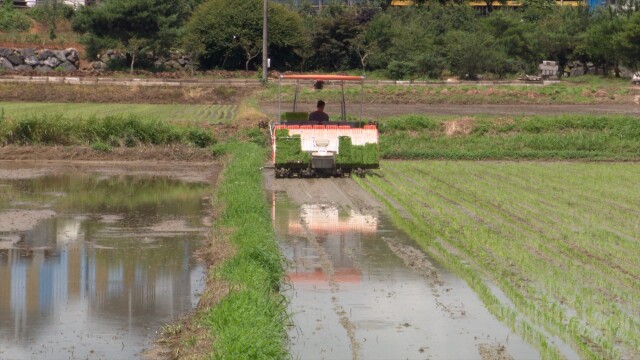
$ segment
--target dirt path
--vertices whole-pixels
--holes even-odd
[[[372,118],[376,118],[406,114],[453,115],[467,116],[472,115],[548,115],[571,114],[593,114],[604,115],[611,114],[634,115],[640,116],[640,105],[634,104],[612,104],[590,105],[493,105],[483,104],[477,105],[441,104],[366,104],[363,115]],[[260,106],[270,116],[276,115],[279,110],[278,103],[267,103]],[[327,104],[327,112],[331,114],[340,114],[339,104]],[[360,110],[359,106],[352,106],[347,109],[348,113],[358,115]],[[315,105],[310,103],[308,104],[299,104],[299,109],[314,109]]]

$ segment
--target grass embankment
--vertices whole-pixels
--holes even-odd
[[[68,117],[61,114],[50,114],[41,113],[29,115],[15,119],[0,114],[0,142],[7,144],[30,145],[36,144],[53,145],[87,145],[91,144],[94,149],[107,151],[112,147],[126,146],[131,147],[141,144],[163,145],[180,144],[190,144],[200,147],[206,147],[215,144],[215,139],[210,131],[199,127],[189,126],[182,126],[172,123],[151,118],[144,118],[133,115],[97,117]]]
[[[62,103],[92,103],[109,104],[113,103],[136,104],[228,104],[235,103],[248,92],[253,90],[246,88],[242,88],[244,93],[240,93],[239,88],[231,86],[202,87],[192,86],[179,87],[167,86],[145,86],[103,85],[98,83],[94,85],[76,85],[58,84],[0,83],[0,94],[2,94],[2,101],[9,102],[39,102]]]
[[[201,298],[197,312],[183,323],[166,327],[163,340],[169,348],[171,357],[180,358],[251,359],[276,359],[288,357],[286,325],[289,323],[285,299],[279,292],[284,274],[284,261],[278,248],[270,214],[264,193],[262,167],[267,156],[266,133],[257,128],[257,121],[265,121],[265,115],[258,110],[254,102],[242,102],[233,123],[235,131],[228,142],[218,145],[218,151],[224,154],[224,168],[214,195],[214,209],[217,209],[212,230],[213,242],[207,257],[212,263],[207,282],[207,288]]]
[[[228,239],[235,247],[236,255],[214,271],[214,276],[229,284],[230,290],[228,295],[212,308],[205,320],[214,330],[214,356],[220,358],[282,358],[287,356],[285,323],[286,319],[286,303],[279,290],[283,274],[283,260],[278,249],[273,228],[264,195],[261,167],[266,156],[265,150],[256,144],[246,143],[231,143],[229,147],[231,160],[223,174],[223,179],[217,191],[216,203],[222,209],[220,217],[214,226],[214,232],[231,232]]]
[[[103,117],[111,115],[135,115],[147,118],[153,118],[160,121],[219,124],[220,123],[229,123],[233,118],[239,106],[230,104],[223,105],[179,104],[126,104],[122,103],[114,104],[88,103],[62,103],[4,102],[0,102],[0,110],[8,117],[17,118],[40,113],[63,113],[69,117]]]
[[[286,358],[288,353],[286,327],[287,320],[286,303],[279,290],[284,272],[283,261],[277,245],[263,189],[261,168],[267,152],[262,146],[249,142],[233,142],[225,144],[226,158],[225,167],[215,194],[214,207],[220,211],[213,226],[214,241],[211,252],[214,263],[209,275],[209,284],[200,302],[200,308],[186,326],[168,326],[165,330],[165,337],[171,349],[171,355],[178,358],[255,359],[271,359]],[[202,328],[206,329],[204,336],[200,334]]]
[[[362,97],[365,103],[396,104],[577,104],[630,103],[634,94],[640,93],[632,89],[628,80],[624,79],[604,79],[588,76],[551,85],[541,86],[513,85],[483,85],[463,84],[453,85],[441,84],[413,86],[403,85],[365,85],[363,96],[360,86],[346,86],[345,91],[348,103],[359,103]],[[336,86],[327,86],[321,91],[314,90],[310,84],[301,87],[298,96],[298,102],[307,103],[314,103],[320,98],[331,103],[339,103],[342,95],[340,88]],[[272,84],[256,94],[261,102],[278,102],[279,90],[277,84]],[[295,91],[295,85],[282,86],[282,98],[284,103],[292,103]]]
[[[640,168],[636,164],[417,162],[385,162],[379,176],[372,176],[359,181],[386,204],[396,223],[413,238],[430,254],[464,278],[476,291],[492,312],[540,348],[547,359],[557,357],[556,349],[531,324],[536,325],[563,339],[587,359],[616,358],[634,358],[640,351],[640,309],[637,305],[640,298],[640,254],[638,224],[640,197]],[[515,306],[515,311],[501,304],[482,280],[486,277],[498,285]]]
[[[468,160],[491,159],[578,159],[601,160],[640,160],[640,122],[637,117],[627,116],[603,116],[581,115],[506,117],[476,117],[460,118],[411,115],[380,120],[380,149],[382,157],[388,159],[464,159]]]

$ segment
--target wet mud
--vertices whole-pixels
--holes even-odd
[[[147,166],[139,164],[69,163],[14,163],[0,162],[0,359],[134,358],[150,345],[163,325],[192,310],[204,285],[204,268],[196,259],[196,252],[209,234],[211,181],[217,176],[217,168],[212,164],[198,166],[174,164]]]
[[[275,227],[281,249],[288,261],[288,288],[284,293],[289,298],[293,324],[289,330],[293,358],[308,359],[534,359],[541,357],[537,351],[493,317],[466,283],[434,262],[404,234],[394,227],[377,203],[348,179],[299,179],[295,185],[288,179],[282,182],[265,178]],[[303,195],[294,193],[300,188],[304,188]]]

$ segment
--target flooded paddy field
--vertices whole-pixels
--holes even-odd
[[[193,309],[204,286],[204,269],[196,258],[198,250],[210,231],[212,181],[217,177],[218,167],[210,163],[146,165],[142,163],[30,163],[0,162],[0,359],[134,358],[149,346],[162,326]]]
[[[417,247],[413,241],[395,227],[376,201],[349,179],[271,179],[268,172],[265,177],[272,207],[272,215],[280,246],[288,262],[287,272],[288,284],[285,293],[289,301],[293,324],[289,332],[292,356],[296,359],[533,359],[542,357],[539,352],[491,314],[466,282],[440,266]]]

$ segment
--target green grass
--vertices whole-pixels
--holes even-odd
[[[451,85],[437,84],[425,86],[385,85],[365,85],[363,98],[365,103],[401,104],[588,104],[611,103],[629,103],[632,91],[628,80],[614,79],[608,79],[586,76],[555,84],[543,86],[507,85],[495,85],[489,86],[468,84],[460,85]],[[341,101],[341,91],[339,87],[328,85],[321,91],[313,90],[309,84],[300,87],[298,102],[314,103],[319,98],[333,103]],[[278,83],[273,83],[255,95],[263,102],[273,102],[278,101],[279,92]],[[359,103],[361,99],[361,86],[351,85],[345,88],[345,92],[348,103]],[[287,104],[292,103],[296,87],[287,85],[282,87],[282,101]]]
[[[488,309],[538,347],[545,358],[556,358],[557,351],[536,328],[542,328],[566,341],[585,359],[632,358],[640,352],[640,236],[640,167],[636,164],[612,163],[544,163],[407,161],[384,162],[378,176],[371,176],[359,181],[386,204],[396,224],[410,235],[430,254],[464,278],[479,294]],[[516,307],[514,311],[499,302],[484,282],[485,277],[498,285]]]
[[[457,118],[433,116],[409,115],[380,119],[380,149],[382,157],[388,159],[464,159],[468,160],[483,159],[579,159],[602,160],[640,160],[640,122],[637,117],[627,116],[564,115],[557,116],[477,117]]]
[[[60,113],[70,117],[103,117],[113,115],[137,115],[143,117],[151,117],[161,121],[184,122],[203,122],[214,124],[231,122],[237,110],[237,105],[199,105],[177,104],[107,104],[85,103],[0,103],[0,107],[4,112],[6,117],[21,117],[29,115],[45,113]]]
[[[80,145],[93,144],[94,149],[104,151],[113,146],[134,146],[140,144],[167,145],[179,143],[191,144],[200,147],[206,147],[214,144],[215,140],[212,133],[208,130],[199,127],[182,125],[150,118],[144,118],[134,115],[113,115],[102,117],[79,117],[73,118],[57,113],[49,114],[38,114],[28,115],[15,119],[0,116],[0,142],[10,144],[29,145],[33,144],[56,145]]]
[[[212,357],[218,359],[276,359],[288,357],[287,337],[285,326],[287,319],[285,301],[279,290],[284,273],[283,260],[277,245],[262,185],[262,168],[267,151],[256,143],[228,143],[226,151],[230,158],[222,176],[222,180],[216,192],[215,206],[221,209],[220,216],[214,225],[213,232],[226,233],[230,230],[229,240],[236,248],[236,255],[215,269],[212,276],[218,281],[229,282],[231,290],[229,294],[209,311],[205,321],[213,331],[214,342]]]

